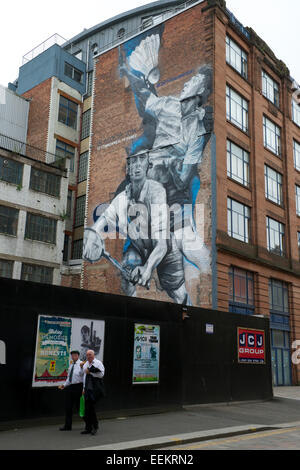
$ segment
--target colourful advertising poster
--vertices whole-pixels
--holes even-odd
[[[101,320],[96,320],[77,318],[43,316],[39,316],[37,334],[35,360],[33,378],[33,387],[42,387],[57,386],[63,384],[66,380],[71,358],[69,353],[73,350],[78,350],[80,353],[80,360],[86,360],[86,354],[87,350],[92,349],[95,353],[95,357],[103,361],[105,325],[105,322]]]
[[[71,332],[72,320],[68,318],[40,316],[38,326],[36,350],[34,373],[33,382],[33,386],[49,386],[60,384],[66,380],[70,357]]]
[[[136,384],[159,383],[159,365],[160,331],[160,327],[155,325],[149,325],[135,324],[134,343],[133,373],[133,383]]]
[[[257,330],[247,329],[239,327],[238,330],[238,363],[257,364],[265,364],[265,334],[264,330]]]

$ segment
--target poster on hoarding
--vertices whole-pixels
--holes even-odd
[[[256,330],[239,327],[237,337],[238,335],[238,362],[246,364],[265,364],[265,334],[264,330]]]
[[[160,335],[160,327],[156,325],[149,325],[135,324],[134,341],[133,368],[133,384],[152,384],[159,383],[159,369]]]
[[[88,349],[93,349],[96,357],[102,361],[103,357],[105,322],[97,320],[75,318],[44,316],[40,315],[38,319],[36,346],[33,379],[32,387],[42,387],[57,386],[63,384],[66,380],[71,358],[69,353],[73,350],[78,350],[80,353],[80,359],[85,361],[85,354]]]

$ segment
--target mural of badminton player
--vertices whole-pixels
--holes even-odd
[[[122,289],[127,296],[136,296],[136,284],[148,288],[155,269],[156,269],[161,288],[177,303],[187,305],[191,304],[185,285],[183,258],[173,238],[168,237],[167,215],[162,212],[166,207],[166,192],[162,184],[151,179],[147,178],[149,163],[149,157],[148,152],[138,154],[127,157],[127,171],[129,182],[124,190],[116,196],[95,223],[91,229],[85,230],[83,248],[83,257],[86,261],[93,262],[99,259],[95,253],[99,252],[98,247],[102,243],[106,233],[116,231],[117,227],[120,233],[127,236],[126,245],[123,254],[122,267],[126,270],[127,275],[122,274]],[[157,207],[162,213],[153,215],[153,207]]]
[[[129,154],[140,151],[143,147],[149,149],[149,158],[150,168],[148,172],[148,177],[161,182],[166,190],[168,206],[171,210],[171,227],[179,248],[187,261],[192,263],[203,272],[207,272],[210,268],[210,253],[195,228],[194,213],[195,204],[200,187],[200,180],[198,172],[198,167],[202,160],[204,151],[212,133],[212,108],[206,104],[212,90],[212,68],[207,65],[200,67],[196,74],[185,84],[179,96],[158,96],[154,85],[159,79],[158,57],[161,34],[153,33],[145,38],[132,50],[133,45],[129,40],[124,47],[124,51],[119,50],[119,64],[120,76],[126,76],[130,83],[138,110],[143,122],[144,134],[132,143]]]

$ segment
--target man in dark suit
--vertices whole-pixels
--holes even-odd
[[[74,406],[77,411],[79,410],[80,398],[82,394],[83,386],[83,367],[84,363],[79,360],[79,351],[74,349],[71,353],[72,361],[69,368],[67,378],[64,384],[59,387],[60,390],[65,390],[65,425],[59,429],[62,431],[70,431],[72,428],[72,418]]]
[[[86,427],[82,434],[90,434],[95,435],[98,430],[98,421],[96,413],[95,406],[100,397],[103,396],[104,393],[102,381],[105,371],[103,363],[99,360],[95,358],[95,352],[92,350],[88,350],[86,354],[87,361],[83,367],[84,376],[83,383],[83,393],[85,397],[85,419]]]

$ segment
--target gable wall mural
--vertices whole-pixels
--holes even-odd
[[[214,244],[212,222],[214,210],[212,192],[214,175],[213,92],[212,19],[210,11],[203,12],[200,4],[145,32],[98,57],[95,62],[95,75],[92,126],[92,146],[90,155],[87,212],[83,251],[84,263],[82,284],[85,289],[173,302],[185,305],[208,307],[213,306]]]

